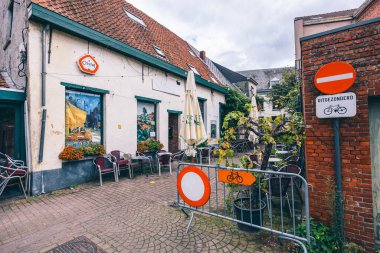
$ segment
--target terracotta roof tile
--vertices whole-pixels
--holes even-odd
[[[124,0],[31,0],[33,2],[70,19],[120,41],[162,60],[163,60],[187,71],[190,69],[187,64],[193,65],[204,79],[211,81],[211,76],[218,80],[199,57],[193,57],[189,52],[190,48],[186,41],[185,41],[165,27],[147,15],[143,12]],[[124,8],[136,16],[143,20],[147,27],[145,27],[128,17],[124,12]],[[154,50],[153,45],[159,47],[165,54],[165,59],[157,55],[156,51]]]

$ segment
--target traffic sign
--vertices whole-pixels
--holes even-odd
[[[88,54],[83,56],[78,60],[78,65],[80,70],[85,73],[90,74],[96,74],[99,68],[99,65],[93,56],[92,56]]]
[[[347,90],[352,86],[354,82],[356,77],[356,73],[354,69],[350,64],[343,62],[332,62],[328,64],[321,67],[316,74],[314,79],[314,83],[317,89],[323,93],[328,94],[336,94],[341,93]]]
[[[328,95],[318,96],[316,99],[316,114],[318,118],[333,118],[354,117],[356,114],[356,94],[351,92],[347,93],[344,93],[332,95]]]
[[[249,186],[253,184],[256,180],[254,176],[251,172],[234,170],[223,170],[219,169],[218,172],[218,181],[226,183],[237,184]]]
[[[194,207],[198,207],[202,206],[207,203],[210,197],[211,189],[210,183],[208,178],[206,174],[199,168],[195,166],[188,166],[181,170],[177,179],[177,186],[178,192],[181,198],[189,205]]]

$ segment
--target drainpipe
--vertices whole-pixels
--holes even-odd
[[[46,103],[46,32],[51,28],[48,24],[44,26],[42,33],[42,68],[41,72],[42,88],[41,92],[43,93],[41,94],[42,100],[42,119],[40,140],[39,155],[39,163],[42,163],[43,159],[44,142],[45,136],[46,115],[46,107],[45,109]]]

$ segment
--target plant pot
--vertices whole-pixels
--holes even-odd
[[[264,209],[265,211],[266,205],[265,203],[262,199],[259,206],[257,207],[252,206],[251,210],[249,204],[250,198],[246,197],[241,197],[243,198],[237,198],[234,202],[234,208],[236,216],[238,220],[256,225],[261,226],[263,225]],[[239,223],[237,223],[239,229],[248,232],[255,232],[259,231],[259,229],[251,226]],[[242,201],[244,203],[248,203],[247,205],[242,207],[241,205]],[[260,215],[260,211],[261,213],[261,218]]]

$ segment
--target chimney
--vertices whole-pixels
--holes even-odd
[[[204,61],[206,61],[206,52],[204,51],[200,51],[200,58]]]

